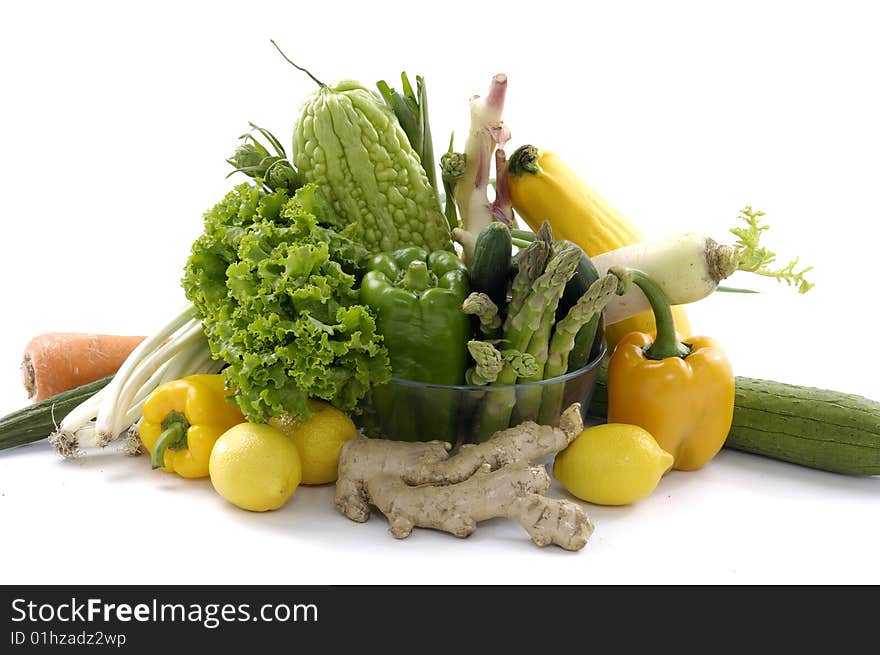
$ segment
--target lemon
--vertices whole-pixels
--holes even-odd
[[[586,429],[564,450],[557,455],[554,462],[553,474],[571,494],[583,500],[600,505],[625,505],[636,501],[650,494],[673,463],[673,456],[660,447],[650,433],[638,426],[612,423],[600,425]]]
[[[209,466],[210,479],[215,489],[224,499],[241,508],[252,511],[267,511],[279,508],[292,496],[301,479],[301,466],[299,454],[296,447],[288,437],[276,428],[265,424],[241,423],[224,432],[217,440],[210,455]]]
[[[336,482],[339,454],[343,443],[358,436],[357,429],[352,420],[343,412],[323,401],[309,400],[310,407],[314,414],[305,420],[298,423],[283,419],[271,419],[270,424],[276,427],[289,436],[295,444],[300,455],[302,466],[302,483],[310,485]]]

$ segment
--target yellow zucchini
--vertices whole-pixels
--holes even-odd
[[[577,244],[591,257],[643,240],[642,234],[628,219],[612,206],[570,168],[554,153],[527,145],[516,150],[509,160],[510,190],[513,208],[535,232],[544,220],[548,220],[557,239],[565,239]]]

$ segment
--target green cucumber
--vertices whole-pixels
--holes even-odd
[[[472,291],[486,294],[500,309],[506,305],[506,297],[509,280],[509,271],[512,249],[512,241],[510,231],[507,226],[500,222],[494,221],[481,230],[477,237],[476,243],[469,273]]]
[[[53,432],[64,417],[80,404],[92,396],[108,384],[112,376],[101,379],[66,391],[0,418],[0,450],[6,449],[40,440],[47,437]]]
[[[826,471],[854,475],[880,475],[880,403],[857,395],[766,380],[737,377],[735,406],[732,424],[725,447]],[[607,402],[606,369],[604,365],[593,393],[589,414],[601,418],[607,417]]]

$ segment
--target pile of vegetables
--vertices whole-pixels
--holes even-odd
[[[466,537],[482,519],[504,515],[519,521],[537,543],[580,549],[593,527],[579,505],[543,497],[550,479],[535,460],[559,452],[560,480],[572,493],[592,502],[631,502],[649,492],[669,467],[696,471],[724,445],[818,468],[852,474],[880,475],[880,405],[863,398],[735,377],[719,344],[693,333],[683,306],[706,297],[737,270],[770,276],[804,293],[812,286],[796,259],[782,267],[759,240],[767,228],[759,211],[743,209],[729,245],[695,232],[646,242],[637,228],[552,152],[524,144],[506,158],[511,133],[503,119],[508,76],[494,75],[486,95],[470,98],[470,125],[462,151],[456,153],[454,135],[438,162],[434,154],[425,79],[401,74],[402,92],[380,80],[377,92],[353,80],[328,85],[283,56],[318,85],[294,120],[291,154],[270,131],[252,124],[229,160],[235,174],[246,176],[204,214],[203,230],[183,267],[182,285],[189,302],[150,337],[44,334],[29,344],[22,369],[34,405],[0,420],[0,450],[45,438],[67,458],[126,436],[128,453],[150,452],[152,467],[188,477],[211,477],[221,495],[243,508],[263,511],[281,506],[300,482],[334,482],[338,463],[337,507],[349,518],[365,521],[373,504],[389,517],[394,536],[405,537],[414,526],[434,527]],[[622,486],[609,492],[577,479],[596,465],[580,461],[625,443],[629,451],[601,470]],[[641,454],[648,475],[635,490],[626,488],[630,453]],[[610,424],[598,434],[582,429],[587,410]],[[369,434],[384,440],[357,439],[353,419]],[[287,495],[267,499],[259,494],[280,486]],[[449,456],[449,450],[467,442],[478,444]]]

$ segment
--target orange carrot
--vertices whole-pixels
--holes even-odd
[[[144,340],[144,336],[127,336],[73,333],[47,333],[35,337],[27,344],[21,368],[24,386],[31,400],[38,402],[62,392],[97,380],[116,373],[129,354]]]

